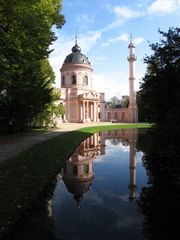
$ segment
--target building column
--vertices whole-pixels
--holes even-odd
[[[98,116],[98,120],[99,122],[101,118],[99,117],[102,117],[98,115],[100,115],[100,104],[98,102],[98,114],[97,112]]]
[[[96,102],[94,102],[94,122],[97,122],[96,113]]]
[[[85,101],[83,100],[82,113],[82,122],[84,122],[85,118]]]
[[[95,117],[96,119],[95,112],[95,100],[93,103],[93,121],[96,122],[96,120]]]
[[[82,104],[84,103],[80,102],[80,123],[83,119],[83,108]]]
[[[94,112],[93,111],[94,105],[92,101],[90,105],[91,111],[91,121],[95,122],[94,121]]]
[[[97,112],[96,113],[97,117],[97,121],[99,121],[99,104],[98,101],[96,107],[97,105]]]
[[[86,118],[88,122],[89,116],[89,101],[86,102],[87,112],[87,117]]]

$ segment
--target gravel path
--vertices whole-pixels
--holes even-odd
[[[0,137],[0,162],[4,161],[6,159],[11,158],[17,155],[21,152],[31,147],[36,144],[37,144],[46,140],[57,136],[66,132],[68,132],[79,129],[85,127],[103,125],[110,125],[113,123],[107,122],[101,122],[99,123],[72,123],[64,123],[59,126],[59,129],[43,133],[38,134],[31,136],[23,136],[16,138],[16,135],[12,135],[12,137],[8,138],[1,136]]]

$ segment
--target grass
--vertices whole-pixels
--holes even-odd
[[[124,125],[114,125],[90,127],[84,128],[61,135],[36,145],[30,149],[23,152],[16,157],[12,159],[7,160],[0,164],[0,235],[0,240],[4,235],[17,221],[40,195],[43,191],[53,180],[65,163],[65,162],[72,154],[78,145],[85,139],[96,132],[118,129],[133,128],[147,128],[151,126],[148,124],[128,124]]]

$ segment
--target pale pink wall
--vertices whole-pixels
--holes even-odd
[[[90,66],[86,64],[64,64],[60,70],[61,72],[61,83],[63,75],[65,78],[65,82],[64,86],[60,86],[63,87],[85,87],[91,89],[92,85],[92,70],[91,66]],[[72,75],[75,74],[77,79],[77,81],[76,85],[72,85]],[[84,76],[87,75],[88,79],[88,85],[84,84],[83,80],[83,76]]]

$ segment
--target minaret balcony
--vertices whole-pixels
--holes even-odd
[[[136,61],[137,60],[137,56],[136,58],[135,54],[130,55],[127,59],[129,60],[127,61]]]

